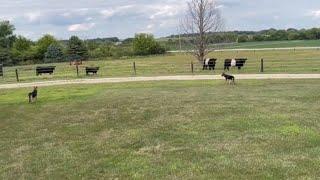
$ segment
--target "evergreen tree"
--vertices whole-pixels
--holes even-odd
[[[63,56],[64,56],[61,46],[58,46],[60,45],[53,43],[55,44],[51,44],[48,48],[46,53],[45,54],[45,63],[60,62],[63,60]]]
[[[73,36],[69,39],[67,52],[68,56],[68,59],[71,61],[83,60],[87,60],[88,58],[88,51],[87,47],[86,47],[84,42],[76,36]]]

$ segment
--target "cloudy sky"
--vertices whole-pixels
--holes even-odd
[[[189,0],[0,0],[0,19],[10,20],[16,27],[16,33],[26,36],[32,39],[37,39],[42,35],[48,33],[54,35],[60,39],[65,39],[72,35],[77,35],[83,38],[108,37],[115,36],[122,38],[131,37],[138,32],[147,32],[155,34],[158,37],[166,36],[177,32],[178,19],[183,16],[186,8],[186,2]],[[320,27],[320,0],[216,0],[225,20],[225,30],[258,30],[271,28],[299,28]]]

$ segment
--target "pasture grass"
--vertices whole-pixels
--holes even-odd
[[[269,80],[263,81],[252,80],[248,81],[239,81],[237,86],[228,86],[222,81],[176,81],[90,85],[79,85],[48,87],[39,89],[39,101],[34,104],[27,104],[26,93],[31,89],[0,90],[0,179],[145,179],[319,179],[320,163],[320,125],[319,121],[320,103],[320,80]]]
[[[224,48],[229,49],[250,49],[269,48],[286,48],[305,47],[320,47],[320,40],[295,40],[293,41],[271,41],[257,42],[253,42],[237,43],[230,45],[224,47]]]
[[[51,76],[50,75],[36,76],[35,71],[36,66],[42,66],[40,65],[35,65],[12,67],[5,67],[5,75],[2,79],[0,76],[0,84],[16,82],[15,69],[19,70],[20,83],[21,82],[44,81],[51,80],[86,78],[118,77],[139,76],[154,76],[177,75],[188,75],[192,74],[191,69],[191,62],[194,62],[194,74],[199,75],[218,74],[223,73],[224,59],[229,58],[248,58],[248,61],[243,69],[239,71],[236,69],[231,70],[231,74],[247,73],[252,74],[259,73],[260,69],[260,61],[263,57],[265,61],[265,73],[320,73],[320,50],[301,50],[297,51],[253,51],[215,52],[209,55],[209,57],[216,58],[218,59],[216,70],[214,72],[202,70],[202,65],[196,61],[194,57],[186,54],[168,54],[161,56],[157,56],[119,60],[113,60],[103,59],[85,62],[83,66],[80,66],[80,76],[77,77],[75,66],[71,66],[67,63],[45,64],[48,65],[53,65],[57,66],[55,74]],[[86,66],[99,66],[100,70],[97,76],[86,76],[84,70]],[[135,76],[133,69],[133,62],[136,62],[137,69],[137,73]]]

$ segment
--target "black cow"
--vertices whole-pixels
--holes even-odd
[[[241,70],[242,66],[243,68],[247,60],[246,58],[237,58],[238,59],[235,59],[236,62],[235,66],[239,69],[237,70]],[[228,70],[229,72],[231,65],[232,67],[232,59],[225,59],[224,68],[224,70]]]
[[[247,60],[246,58],[238,58],[240,59],[236,59],[236,67],[238,67],[238,70],[241,70],[242,66],[243,68]]]
[[[205,59],[203,65],[203,70],[215,70],[216,63],[217,59]]]

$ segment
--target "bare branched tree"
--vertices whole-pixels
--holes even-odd
[[[181,33],[188,35],[188,39],[193,49],[189,51],[196,57],[198,61],[202,63],[210,51],[208,47],[208,37],[209,33],[217,32],[222,30],[223,26],[223,21],[221,17],[221,14],[217,5],[216,0],[191,0],[188,3],[188,8],[185,15],[184,19],[182,19],[180,23],[180,27]]]

